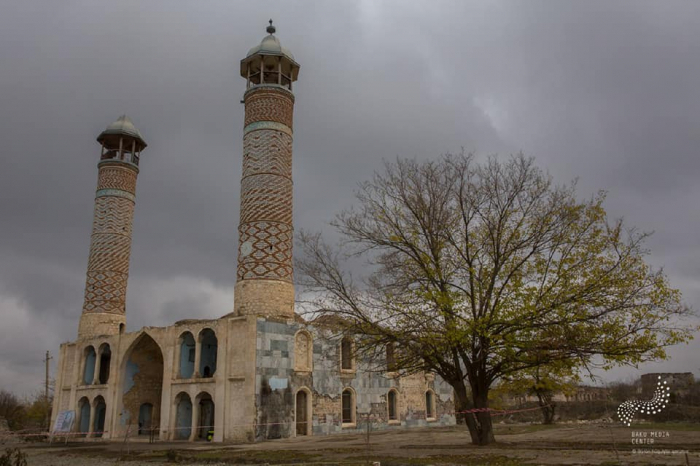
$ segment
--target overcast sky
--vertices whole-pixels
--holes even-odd
[[[409,157],[428,159],[464,148],[481,156],[525,152],[563,184],[578,176],[581,198],[601,189],[608,191],[607,212],[651,232],[649,263],[664,269],[689,306],[700,307],[700,1],[519,1],[445,2],[376,1],[333,2],[209,1],[0,1],[0,387],[22,394],[41,389],[44,353],[48,349],[56,357],[60,343],[75,339],[82,306],[100,148],[94,139],[110,123],[126,112],[147,139],[138,182],[127,306],[128,330],[167,325],[184,318],[216,318],[233,310],[241,171],[244,81],[239,75],[239,60],[264,37],[268,19],[273,17],[281,43],[293,52],[301,68],[295,91],[294,186],[295,229],[321,230],[337,211],[352,204],[353,189],[382,166],[382,158]],[[610,381],[652,371],[691,371],[700,377],[700,341],[671,349],[672,360],[604,375]]]

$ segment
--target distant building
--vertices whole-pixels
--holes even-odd
[[[559,391],[554,393],[552,397],[552,401],[560,403],[586,401],[606,401],[610,399],[610,389],[603,387],[596,387],[580,385],[567,393]],[[506,405],[520,405],[528,403],[538,402],[538,398],[536,395],[527,393],[520,393],[516,394],[512,394],[505,399]]]
[[[689,391],[695,383],[694,375],[688,371],[683,373],[649,373],[641,376],[641,395],[645,398],[651,398],[659,380],[665,381],[670,388],[671,397],[672,403],[678,397],[682,398],[688,395]]]

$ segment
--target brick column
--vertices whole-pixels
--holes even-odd
[[[294,96],[289,90],[277,85],[259,85],[251,88],[244,94],[245,116],[243,166],[241,185],[241,197],[237,281],[235,288],[234,310],[237,315],[283,316],[292,318],[294,310],[294,296],[292,254],[293,232],[292,213],[293,205],[292,160],[292,123]]]

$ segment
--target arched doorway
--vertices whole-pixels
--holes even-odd
[[[182,392],[176,397],[175,404],[176,408],[175,421],[175,426],[174,439],[179,440],[187,440],[190,438],[192,425],[192,404],[190,396],[186,393]]]
[[[84,397],[79,400],[78,406],[79,418],[78,423],[78,431],[82,434],[87,435],[89,431],[90,405],[88,398]]]
[[[434,394],[432,390],[428,390],[425,394],[426,406],[426,418],[432,421],[435,417],[435,399]]]
[[[111,352],[109,344],[104,343],[100,348],[99,355],[100,353],[100,363],[99,368],[98,380],[100,384],[105,384],[109,381],[111,358]]]
[[[179,347],[180,357],[178,369],[178,377],[181,378],[188,379],[192,377],[194,373],[195,355],[195,341],[193,335],[189,332],[184,332],[179,339]]]
[[[199,373],[201,377],[206,378],[212,377],[216,371],[217,360],[218,342],[215,332],[211,329],[207,328],[201,331],[199,337],[201,351]]]
[[[93,384],[94,379],[94,375],[96,360],[96,355],[94,347],[88,346],[84,351],[84,362],[82,382],[85,385],[89,385]]]
[[[388,392],[388,421],[398,421],[399,419],[398,414],[397,391],[393,389]]]
[[[94,402],[95,408],[95,412],[93,424],[93,431],[95,437],[102,437],[104,432],[105,424],[106,408],[106,404],[104,399],[102,396],[98,396]]]
[[[295,407],[296,425],[296,436],[307,435],[311,435],[311,406],[310,393],[305,389],[300,389],[296,395]]]
[[[145,403],[140,406],[139,410],[138,427],[139,425],[138,435],[149,435],[152,427],[152,423],[153,405],[150,403]]]
[[[120,418],[121,425],[118,430],[127,430],[133,433],[141,432],[143,428],[142,417],[144,405],[151,405],[150,422],[150,428],[160,430],[160,412],[163,378],[163,359],[162,352],[159,346],[151,336],[144,332],[133,342],[131,349],[127,350],[125,361],[122,366],[123,375],[122,404],[122,410]]]
[[[204,392],[197,396],[198,404],[198,429],[196,438],[201,439],[207,439],[208,433],[214,430],[214,403],[210,394]]]
[[[356,423],[356,402],[355,393],[352,389],[348,387],[343,390],[341,397],[341,403],[342,407],[341,418],[343,425],[352,425]]]

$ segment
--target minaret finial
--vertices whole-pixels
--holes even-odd
[[[276,32],[276,28],[273,25],[273,21],[271,18],[269,21],[269,25],[266,30],[269,34],[272,34]]]

